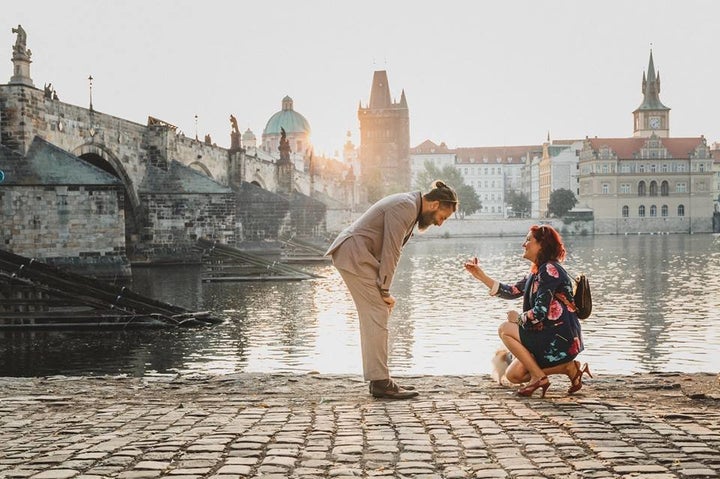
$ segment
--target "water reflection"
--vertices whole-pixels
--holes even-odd
[[[211,310],[227,318],[223,324],[211,328],[162,331],[54,332],[0,332],[0,375],[117,374],[228,373],[238,371],[266,371],[344,373],[361,373],[358,327],[352,301],[337,272],[328,265],[308,267],[322,279],[294,282],[201,283],[199,267],[142,268],[134,270],[133,290],[192,309]],[[567,270],[589,274],[594,298],[594,314],[582,323],[587,351],[582,356],[597,372],[624,373],[639,371],[716,371],[713,356],[720,347],[720,326],[716,320],[720,305],[720,245],[711,235],[568,238]],[[501,344],[495,332],[507,309],[521,307],[521,301],[506,301],[488,296],[486,288],[463,271],[462,262],[476,254],[490,275],[503,280],[517,280],[528,270],[528,263],[521,259],[521,237],[428,239],[419,236],[409,243],[401,260],[392,290],[399,301],[390,322],[391,368],[396,374],[464,374],[489,373],[491,353]]]

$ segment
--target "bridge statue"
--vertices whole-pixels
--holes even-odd
[[[280,153],[280,163],[290,163],[290,145],[288,139],[287,141],[286,133],[283,127],[281,127],[281,136],[278,149]]]
[[[17,28],[12,28],[12,32],[17,34],[15,45],[13,47],[13,52],[18,55],[23,55],[29,57],[31,56],[31,51],[26,48],[27,35],[25,31],[19,23]]]
[[[231,114],[230,116],[230,120],[232,127],[232,133],[239,133],[239,130],[237,120],[235,116]]]

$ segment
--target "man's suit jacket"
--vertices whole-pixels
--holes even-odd
[[[339,234],[326,253],[326,255],[332,255],[333,263],[336,267],[368,279],[375,279],[379,289],[390,289],[403,245],[407,242],[420,215],[422,204],[422,196],[420,191],[390,195],[380,200],[372,206],[359,218]]]

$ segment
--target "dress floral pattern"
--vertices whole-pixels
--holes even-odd
[[[541,368],[562,364],[572,360],[584,349],[579,321],[574,306],[572,280],[564,269],[556,262],[550,261],[538,267],[538,272],[530,274],[513,285],[500,283],[497,293],[500,298],[515,299],[524,296],[523,311],[519,318],[520,336],[521,342],[533,355]]]

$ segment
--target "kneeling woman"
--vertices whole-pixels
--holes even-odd
[[[465,269],[489,288],[491,294],[507,299],[514,299],[524,296],[523,312],[508,311],[506,320],[499,328],[499,336],[515,358],[506,371],[507,380],[514,383],[528,383],[517,392],[522,396],[530,396],[540,387],[543,397],[550,384],[548,376],[554,374],[566,374],[572,383],[567,393],[571,394],[581,389],[583,372],[591,376],[587,363],[581,369],[580,362],[573,360],[584,349],[579,322],[574,304],[572,280],[559,263],[564,260],[566,252],[561,237],[555,229],[546,225],[532,226],[523,244],[524,252],[523,257],[532,263],[530,273],[513,285],[500,283],[487,275],[479,265],[477,258],[465,263]]]

